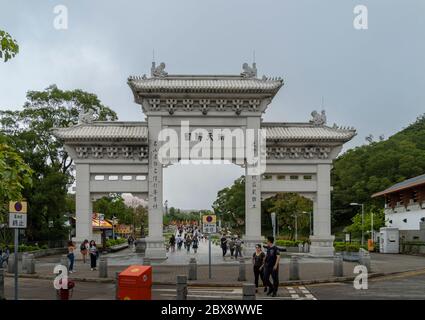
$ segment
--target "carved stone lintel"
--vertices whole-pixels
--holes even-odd
[[[331,147],[267,147],[266,149],[267,159],[274,159],[278,160],[287,159],[328,159],[331,151]]]

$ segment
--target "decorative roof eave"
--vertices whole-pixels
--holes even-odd
[[[183,78],[178,80],[171,78],[153,78],[129,77],[128,84],[132,90],[135,96],[151,96],[156,94],[177,93],[186,94],[190,93],[195,94],[232,94],[236,93],[251,94],[262,94],[271,97],[275,95],[284,84],[283,80],[279,78],[273,79],[246,79],[242,78],[234,79],[216,79],[212,80],[202,79],[187,79]]]
[[[403,190],[414,188],[420,186],[425,186],[425,174],[424,174],[404,181],[396,184],[382,191],[376,193],[371,196],[373,198],[383,196],[394,193],[399,192]],[[414,180],[414,179],[419,178],[418,180]],[[413,181],[409,182],[409,180],[413,180]]]

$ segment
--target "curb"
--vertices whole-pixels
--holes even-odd
[[[306,280],[297,280],[283,281],[278,284],[281,286],[308,285],[330,283],[348,282],[354,280],[356,276],[348,276],[346,277],[335,277],[322,279]],[[193,287],[240,287],[247,281],[235,282],[217,282],[213,283],[209,282],[200,282],[188,281],[188,286]],[[393,275],[397,275],[417,271],[425,271],[424,267],[419,269],[414,269],[392,272],[384,272],[370,273],[368,277],[369,279]],[[100,278],[68,277],[75,281],[99,283],[115,283],[115,278]],[[55,280],[55,275],[25,274],[19,274],[19,278],[28,279]],[[152,285],[168,285],[173,286],[177,283],[170,281],[153,281]],[[5,277],[14,277],[14,274],[9,273],[5,273]]]

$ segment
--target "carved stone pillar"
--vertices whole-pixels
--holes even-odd
[[[334,252],[333,242],[335,237],[331,235],[331,200],[330,195],[331,185],[330,176],[331,164],[317,164],[317,191],[315,199],[313,203],[313,235],[310,237],[311,243],[310,251],[313,256],[333,256]]]

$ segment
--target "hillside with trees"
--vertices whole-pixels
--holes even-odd
[[[372,199],[370,195],[385,189],[394,184],[421,174],[425,173],[425,115],[421,115],[415,122],[386,140],[363,145],[347,151],[336,160],[332,172],[332,184],[334,189],[332,193],[332,209],[333,227],[345,226],[351,223],[354,216],[360,209],[350,206],[350,202],[365,203],[365,211],[382,209],[384,204],[383,199]]]

